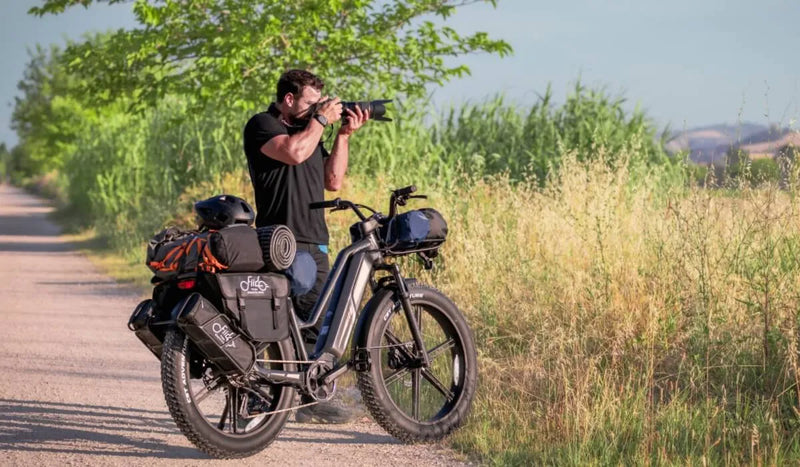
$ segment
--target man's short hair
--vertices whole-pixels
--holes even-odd
[[[310,86],[320,92],[324,86],[324,82],[315,75],[307,71],[298,69],[292,69],[283,73],[278,81],[277,88],[277,102],[281,103],[287,94],[291,93],[296,95],[300,93],[305,86]]]

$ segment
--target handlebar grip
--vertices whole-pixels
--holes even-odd
[[[309,204],[309,208],[312,210],[318,209],[333,208],[339,207],[340,198],[335,198],[337,199],[332,200],[317,202],[313,202]]]
[[[394,191],[395,196],[406,196],[416,192],[417,189],[415,185],[411,185],[404,188],[401,188]]]

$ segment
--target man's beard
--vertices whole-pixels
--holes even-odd
[[[311,109],[306,109],[302,111],[294,114],[290,114],[288,124],[295,127],[305,127],[309,123],[311,116]]]

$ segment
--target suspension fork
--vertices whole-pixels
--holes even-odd
[[[401,275],[397,264],[391,264],[390,271],[394,278],[400,298],[401,304],[410,329],[415,344],[417,348],[417,354],[415,357],[419,359],[425,368],[430,367],[430,363],[428,353],[426,349],[420,332],[419,325],[414,315],[410,301],[410,296],[407,285]]]

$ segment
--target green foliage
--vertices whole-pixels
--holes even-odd
[[[444,59],[474,52],[496,53],[502,56],[512,51],[504,41],[490,39],[484,32],[463,36],[451,28],[434,24],[429,18],[447,18],[459,6],[486,0],[399,0],[385,1],[363,0],[218,0],[196,1],[136,0],[132,8],[141,27],[133,30],[120,30],[99,41],[88,41],[68,46],[65,55],[71,71],[82,78],[83,93],[97,103],[106,103],[124,95],[139,107],[147,107],[172,94],[191,96],[200,103],[217,102],[240,109],[250,109],[261,106],[273,96],[278,76],[289,67],[311,69],[329,83],[328,92],[353,98],[371,92],[392,97],[397,93],[413,96],[422,96],[428,83],[442,83],[470,72],[464,65],[446,65]],[[58,13],[77,3],[88,7],[92,0],[46,0],[43,6],[30,10],[35,14]]]
[[[9,174],[9,169],[10,159],[11,155],[7,148],[5,143],[0,143],[0,183],[6,180]]]
[[[119,111],[111,113],[103,122],[82,134],[75,143],[81,148],[65,166],[64,171],[69,174],[69,198],[74,209],[98,228],[99,233],[108,238],[116,245],[132,245],[147,237],[169,220],[175,212],[179,197],[188,187],[203,182],[217,180],[226,172],[246,170],[246,161],[241,151],[240,131],[245,114],[229,119],[224,112],[212,112],[181,118],[186,112],[187,103],[174,99],[167,99],[157,107],[142,114],[132,114]]]
[[[744,177],[745,173],[749,171],[751,160],[748,152],[745,150],[737,146],[733,146],[726,152],[725,165],[725,171],[726,179],[733,181]]]
[[[781,171],[778,162],[771,158],[759,158],[761,159],[756,159],[751,162],[749,178],[753,184],[758,185],[765,183],[776,183],[780,181],[781,175]]]
[[[48,49],[37,46],[35,50],[29,52],[31,58],[17,87],[23,97],[15,97],[11,128],[18,134],[19,145],[26,155],[16,159],[15,168],[21,176],[28,177],[60,169],[69,156],[77,150],[76,139],[90,126],[97,122],[98,112],[94,109],[83,106],[79,101],[78,86],[77,79],[60,63],[64,53],[54,46]]]
[[[615,164],[619,156],[634,157],[629,162],[636,164],[667,163],[668,158],[652,124],[640,110],[628,114],[623,109],[624,99],[611,97],[602,90],[588,89],[578,82],[562,106],[554,106],[550,89],[529,109],[506,105],[500,97],[488,105],[463,106],[458,112],[451,111],[434,138],[443,145],[445,153],[460,155],[467,171],[478,176],[508,171],[514,180],[534,176],[541,182],[559,165],[561,156],[574,151],[580,161],[594,160],[602,156],[609,165]]]
[[[488,102],[463,106],[459,109],[451,109],[440,117],[427,116],[414,108],[403,107],[393,124],[370,125],[352,143],[356,155],[350,162],[351,169],[366,173],[402,174],[402,182],[410,182],[431,179],[452,181],[464,172],[477,178],[507,172],[515,182],[534,178],[542,184],[548,176],[555,174],[564,153],[575,153],[579,160],[588,161],[602,158],[611,166],[617,163],[617,157],[626,157],[629,164],[643,167],[658,166],[661,171],[673,171],[675,177],[684,177],[678,173],[679,165],[668,157],[656,135],[656,129],[640,110],[628,115],[622,108],[623,99],[610,97],[602,91],[586,89],[579,82],[561,107],[554,105],[550,90],[533,106],[526,108],[508,104],[500,96]]]

